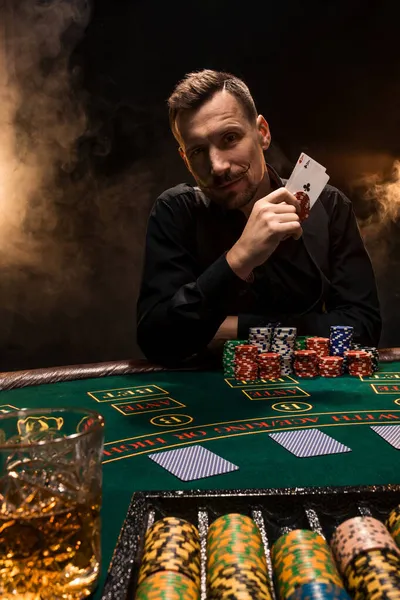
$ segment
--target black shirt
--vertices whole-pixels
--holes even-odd
[[[209,200],[199,189],[187,184],[181,184],[166,191],[157,199],[149,218],[142,281],[137,308],[137,333],[139,346],[149,360],[166,364],[173,364],[204,351],[227,316],[238,315],[238,339],[247,339],[249,327],[274,322],[297,327],[297,334],[329,337],[331,325],[350,325],[354,327],[355,340],[367,345],[377,345],[382,328],[375,280],[370,260],[360,235],[350,201],[336,188],[327,185],[311,210],[309,218],[302,223],[303,234],[299,241],[290,238],[282,242],[264,264],[254,270],[254,281],[246,283],[233,272],[225,258],[226,253],[239,238],[246,224],[245,216],[238,210],[227,210]],[[269,166],[270,179],[278,187],[284,184]]]

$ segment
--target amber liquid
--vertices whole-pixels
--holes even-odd
[[[61,511],[51,512],[54,507],[48,506],[38,514],[34,509],[25,519],[22,514],[12,518],[0,515],[0,600],[79,600],[89,595],[95,589],[100,567],[100,511],[99,504],[64,506]]]

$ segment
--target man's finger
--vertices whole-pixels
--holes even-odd
[[[294,195],[289,192],[286,188],[282,187],[274,191],[269,194],[264,199],[268,200],[271,203],[278,204],[283,202],[287,204],[292,205],[297,209],[300,207],[300,203]]]

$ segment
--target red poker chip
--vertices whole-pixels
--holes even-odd
[[[235,354],[239,354],[246,353],[253,355],[257,355],[258,354],[258,350],[257,346],[251,345],[239,345],[235,347]]]
[[[266,371],[261,369],[260,371],[260,375],[261,373],[265,376],[269,375],[274,378],[275,378],[275,375],[279,375],[277,376],[279,377],[281,373],[281,370],[280,369],[274,370],[270,370]]]
[[[330,373],[332,374],[325,373],[321,373],[319,374],[323,377],[331,377],[333,378],[341,376],[341,373]]]
[[[275,380],[276,380],[280,378],[280,374],[270,374],[266,375],[264,374],[260,374],[260,379]]]
[[[339,356],[327,356],[325,357],[320,357],[320,362],[326,363],[329,364],[342,364],[343,362],[343,358]]]
[[[309,215],[310,209],[310,200],[308,195],[304,192],[299,191],[294,194],[297,199],[298,199],[300,203],[299,214],[300,221],[302,221],[306,219]]]
[[[320,356],[322,355],[326,356],[329,355],[329,346],[330,342],[329,338],[316,337],[306,338],[306,343],[307,349],[311,350],[315,350]]]
[[[344,356],[349,359],[360,358],[364,358],[368,357],[368,353],[364,351],[353,350],[349,350],[344,352]]]
[[[239,351],[248,350],[252,351],[256,348],[253,345],[249,344],[240,344],[236,346],[235,347],[235,351]]]
[[[258,362],[254,360],[249,358],[243,357],[236,357],[234,360],[235,364],[252,364],[256,365],[257,363]]]
[[[296,373],[297,376],[303,378],[312,378],[317,376],[319,374],[316,372],[312,372],[314,373]]]
[[[365,376],[365,377],[368,376],[372,375],[373,371],[366,371],[368,372],[359,373],[355,373],[349,372],[349,375],[354,377]]]

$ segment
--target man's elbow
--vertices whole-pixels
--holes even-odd
[[[376,312],[368,318],[364,325],[360,338],[360,342],[365,345],[368,346],[378,347],[381,335],[382,327],[382,321],[380,313]]]

